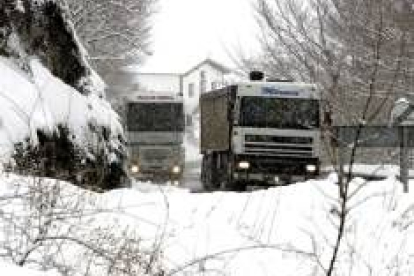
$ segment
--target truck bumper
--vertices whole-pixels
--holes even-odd
[[[282,185],[302,181],[313,178],[319,175],[319,171],[320,163],[318,158],[292,158],[268,156],[257,156],[241,155],[236,157],[234,166],[235,170],[233,174],[233,180],[246,182],[262,184],[271,186],[276,185]],[[240,163],[245,162],[245,166],[241,168]]]
[[[136,173],[130,175],[130,176],[137,180],[146,181],[180,181],[182,178],[182,173],[178,174],[174,174],[166,171],[160,171],[154,172],[146,171],[148,172]]]
[[[138,171],[134,172],[130,170],[130,177],[132,177],[138,180],[162,181],[169,181],[167,180],[175,181],[179,181],[181,180],[183,175],[184,165],[171,165],[169,166],[156,168],[152,168],[140,167]],[[173,167],[177,167],[180,169],[176,171],[175,171]]]
[[[241,172],[236,172],[233,174],[234,180],[239,181],[248,182],[254,184],[271,186],[284,185],[297,182],[304,181],[308,178],[307,176],[299,175],[278,175],[274,174],[254,173],[248,173],[248,174]]]

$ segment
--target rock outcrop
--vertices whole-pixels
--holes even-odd
[[[85,114],[84,121],[79,122],[79,115],[74,122],[69,120],[76,111],[73,106],[69,108],[66,116],[54,116],[52,129],[40,129],[28,131],[26,139],[14,143],[14,160],[9,167],[20,172],[59,178],[100,189],[109,189],[118,186],[125,175],[124,164],[126,158],[125,143],[120,123],[116,114],[111,108],[104,98],[104,85],[101,79],[88,64],[85,51],[78,40],[65,8],[60,3],[64,1],[42,0],[0,0],[0,57],[20,69],[19,74],[24,74],[34,86],[33,91],[40,93],[55,93],[59,95],[78,94],[67,98],[71,101],[75,98],[81,109],[79,114]],[[56,115],[53,102],[44,100],[42,109]],[[27,93],[27,91],[19,91],[18,85],[7,90],[3,89],[0,93],[12,94]],[[53,83],[52,89],[47,82]],[[3,118],[3,122],[7,124],[7,119]],[[63,120],[62,117],[67,117],[68,121]],[[42,73],[43,69],[49,73]],[[74,103],[68,102],[68,106]],[[0,89],[2,84],[0,79]]]

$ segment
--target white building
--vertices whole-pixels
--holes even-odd
[[[206,59],[195,66],[183,74],[181,76],[181,94],[184,96],[186,120],[187,126],[193,125],[193,121],[198,121],[197,118],[199,115],[199,98],[201,94],[211,90],[219,88],[227,84],[225,76],[231,72],[228,68],[210,59]]]

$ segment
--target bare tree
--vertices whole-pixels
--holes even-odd
[[[358,0],[348,1],[333,0],[329,1],[312,0],[306,1],[289,0],[285,1],[271,0],[259,0],[256,6],[257,16],[263,30],[262,41],[263,50],[262,67],[270,74],[299,80],[315,82],[319,84],[330,106],[337,114],[341,114],[347,122],[358,122],[362,117],[361,111],[365,105],[368,95],[375,96],[375,103],[372,101],[366,120],[373,120],[388,99],[394,99],[395,94],[407,92],[412,86],[412,59],[409,55],[408,44],[412,39],[412,31],[400,27],[395,21],[395,15],[391,12],[393,8],[391,1],[362,1]]]
[[[150,34],[151,26],[150,19],[155,10],[155,5],[158,0],[106,0],[102,1],[90,0],[59,0],[67,3],[73,23],[75,29],[82,42],[89,54],[89,58],[95,66],[100,74],[104,74],[108,71],[115,70],[121,66],[131,62],[139,62],[150,53]]]
[[[256,5],[257,19],[263,30],[262,37],[263,52],[259,58],[262,68],[270,74],[282,77],[317,83],[320,87],[326,101],[325,112],[333,117],[333,121],[340,124],[351,124],[357,126],[356,137],[352,145],[345,145],[350,149],[348,174],[339,174],[337,208],[337,236],[333,247],[332,256],[326,269],[326,276],[334,274],[345,232],[348,217],[350,199],[358,191],[351,191],[352,166],[355,161],[361,132],[365,125],[375,122],[383,122],[387,119],[392,103],[398,96],[414,91],[413,81],[414,77],[413,66],[414,57],[412,50],[414,32],[405,26],[413,16],[412,12],[401,14],[396,10],[394,1],[330,0],[310,0],[306,1],[288,0],[258,0]],[[328,140],[340,143],[331,132],[327,132]],[[332,160],[338,156],[331,155]]]

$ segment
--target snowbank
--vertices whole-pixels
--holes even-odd
[[[56,276],[59,274],[56,274],[48,272],[41,272],[29,269],[23,267],[19,267],[15,265],[8,263],[0,261],[0,263],[1,271],[2,275],[24,276]]]
[[[193,194],[173,188],[146,190],[152,192],[146,193],[128,190],[113,191],[104,195],[109,202],[141,219],[139,231],[145,240],[154,240],[162,236],[162,244],[168,267],[179,275],[218,275],[214,272],[221,271],[225,275],[324,275],[332,253],[332,245],[336,239],[338,216],[336,177],[332,174],[328,179],[301,183],[287,187],[244,193],[234,193],[224,192]],[[355,179],[351,188],[356,194],[351,198],[349,220],[346,226],[346,235],[341,248],[337,269],[338,275],[385,275],[400,273],[399,275],[414,275],[414,246],[406,242],[414,236],[414,201],[410,195],[403,194],[401,185],[393,176],[384,181],[365,182],[361,179]]]
[[[94,227],[118,229],[131,229],[140,237],[143,248],[158,248],[169,275],[324,275],[332,253],[332,246],[337,236],[338,210],[336,176],[332,174],[326,179],[309,181],[290,186],[244,193],[222,192],[194,194],[180,188],[168,186],[152,186],[148,183],[135,183],[135,189],[120,189],[100,194],[89,193],[86,207],[89,212],[95,209],[107,211],[86,216],[83,220],[88,227]],[[354,179],[351,185],[352,196],[349,202],[349,216],[345,230],[345,236],[341,247],[335,275],[400,275],[409,276],[414,275],[414,244],[408,242],[414,238],[414,200],[412,195],[402,193],[402,185],[391,175],[387,180],[366,182],[361,179]],[[10,192],[11,187],[20,180],[24,182],[24,178],[2,175],[1,180],[0,199]],[[66,183],[61,183],[70,201],[78,193],[84,196],[86,192]]]

